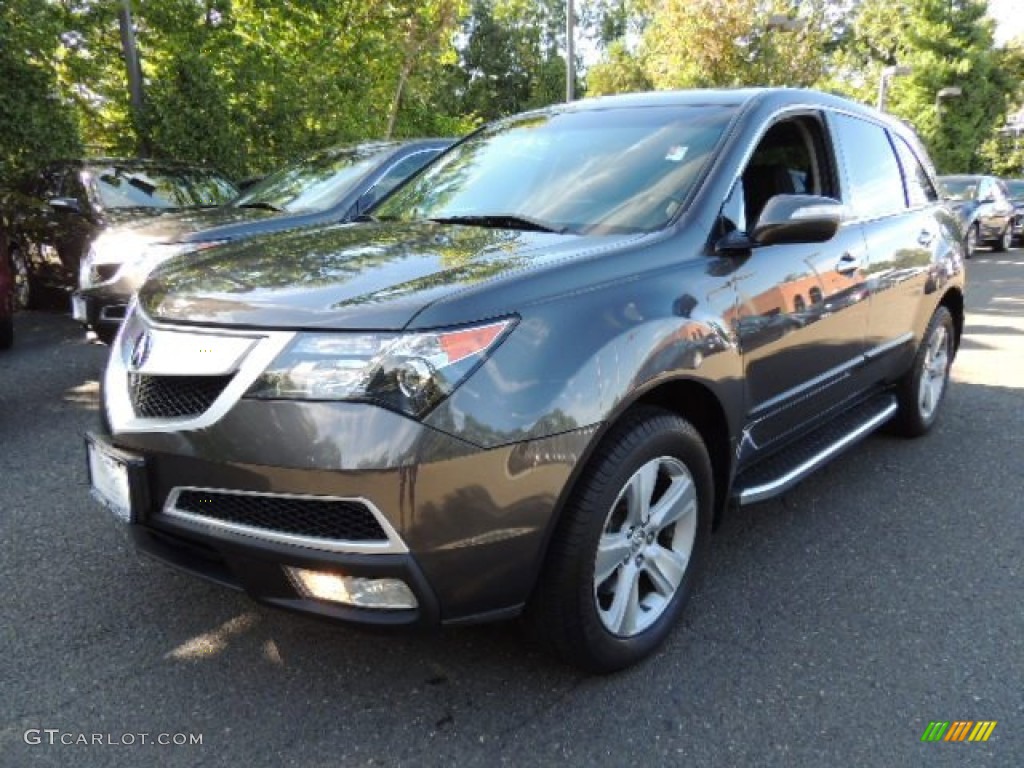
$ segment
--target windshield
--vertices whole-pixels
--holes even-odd
[[[596,234],[651,231],[663,226],[680,210],[734,111],[731,107],[694,106],[631,108],[526,115],[499,122],[476,134],[439,159],[373,212],[378,218],[406,220],[427,219],[455,221],[468,224]]]
[[[961,178],[939,178],[940,184],[944,191],[944,198],[952,200],[966,200],[973,199],[976,188],[978,183],[978,179],[970,177],[965,177]]]
[[[237,189],[224,177],[213,171],[200,168],[188,168],[134,167],[126,165],[91,166],[85,173],[85,178],[104,209],[147,207],[158,208],[177,208],[215,206],[228,202],[238,194]]]
[[[1007,181],[1006,184],[1010,198],[1016,200],[1024,199],[1024,181],[1015,180],[1013,181]]]
[[[329,209],[347,196],[365,175],[388,157],[394,144],[375,144],[360,147],[326,150],[275,172],[249,189],[232,204],[237,207],[258,207],[291,212],[304,211],[317,212]]]

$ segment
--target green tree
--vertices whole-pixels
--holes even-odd
[[[74,115],[74,106],[61,92],[57,60],[61,49],[62,9],[58,6],[26,0],[6,0],[0,7],[0,81],[4,82],[0,94],[0,183],[9,182],[14,175],[52,159],[77,153],[80,148],[80,139]]]
[[[986,0],[863,0],[854,18],[846,44],[835,54],[831,74],[822,82],[825,86],[872,104],[885,68],[897,64],[910,68],[910,75],[891,79],[886,109],[914,126],[925,141],[939,170],[945,173],[982,171],[992,163],[981,149],[1004,123],[1008,95],[1015,89],[1000,53],[993,48],[993,21],[986,17]],[[942,101],[938,92],[949,87],[961,88],[961,96]]]

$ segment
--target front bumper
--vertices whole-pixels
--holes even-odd
[[[131,295],[105,285],[104,287],[77,291],[72,295],[73,318],[95,331],[105,331],[113,335],[124,321]]]
[[[140,550],[182,570],[243,591],[262,603],[343,621],[377,625],[430,625],[473,622],[516,615],[527,600],[538,572],[553,513],[593,432],[588,429],[485,451],[401,416],[373,406],[347,403],[242,402],[208,429],[177,432],[144,432],[92,437],[142,461],[145,470],[137,474],[130,532]],[[330,547],[237,530],[174,514],[168,503],[180,489],[197,487],[249,494],[368,500],[380,514],[399,545],[374,548],[334,541]],[[374,579],[391,578],[402,580],[416,596],[416,610],[387,610],[350,607],[304,597],[288,579],[286,566]]]

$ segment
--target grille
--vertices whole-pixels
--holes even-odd
[[[136,416],[143,418],[176,418],[196,416],[206,411],[231,380],[233,374],[212,376],[157,376],[132,373],[129,377],[129,390],[131,402]]]
[[[367,506],[357,501],[324,500],[189,490],[181,490],[174,506],[175,509],[226,523],[239,524],[279,533],[323,539],[353,541],[387,541],[387,535]]]

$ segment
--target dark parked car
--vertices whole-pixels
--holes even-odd
[[[69,292],[76,286],[81,259],[95,237],[108,228],[126,221],[179,209],[219,205],[237,196],[237,190],[225,177],[213,170],[186,165],[135,159],[91,159],[56,162],[21,180],[0,204],[0,229],[8,247],[15,272],[17,302],[22,308],[36,305],[40,292],[52,291]]]
[[[1005,179],[1004,181],[1010,200],[1014,207],[1012,223],[1013,244],[1020,244],[1024,239],[1024,180],[1020,179]]]
[[[15,306],[15,289],[13,273],[5,243],[0,238],[0,350],[7,349],[12,346],[14,339],[14,332],[13,321]]]
[[[939,177],[943,197],[950,203],[960,220],[966,239],[966,257],[971,257],[980,245],[991,245],[995,251],[1004,251],[1012,246],[1013,236],[1012,222],[1014,207],[1004,182],[996,177],[981,175],[953,175]]]
[[[80,289],[73,298],[75,316],[98,334],[100,339],[109,343],[117,332],[130,299],[153,267],[170,257],[204,250],[213,246],[280,231],[349,221],[381,198],[451,144],[453,140],[433,139],[404,142],[375,142],[330,148],[282,169],[252,185],[244,194],[222,207],[181,213],[113,228],[95,241],[81,270]]]
[[[963,325],[963,241],[956,220],[938,196],[928,158],[906,126],[864,106],[813,91],[773,89],[636,94],[561,105],[496,122],[459,143],[373,210],[371,223],[278,235],[161,266],[143,286],[110,355],[103,386],[106,429],[87,438],[92,488],[128,527],[141,550],[198,575],[242,589],[265,603],[349,622],[389,626],[459,624],[524,616],[562,657],[592,671],[622,668],[650,654],[672,630],[707,556],[713,523],[730,508],[776,496],[886,422],[906,436],[922,435],[936,422]],[[775,331],[748,342],[743,317],[771,316]],[[898,269],[914,271],[868,295],[865,276]],[[833,306],[812,321],[777,319],[806,310],[809,301]],[[950,276],[940,291],[924,292],[936,264]]]

